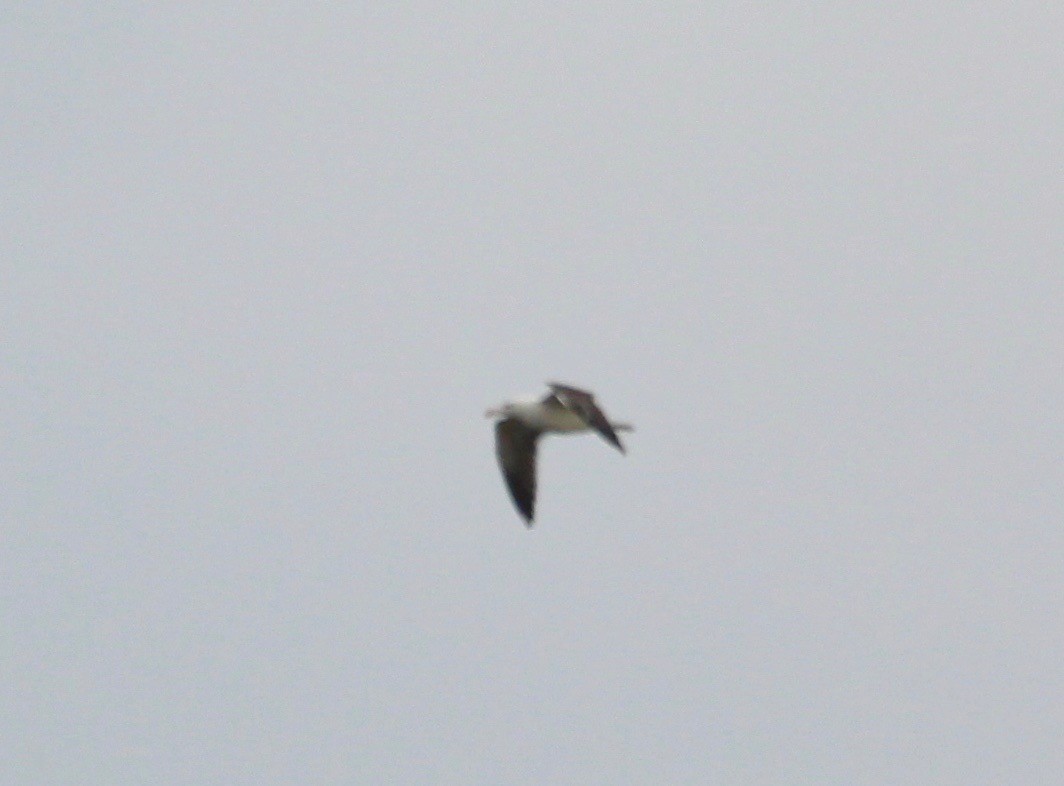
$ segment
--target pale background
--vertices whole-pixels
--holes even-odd
[[[1064,773],[1064,54],[1064,12],[1054,3],[635,3],[113,4],[10,3],[0,25],[0,671],[0,782],[14,784],[652,783],[789,784],[1051,784]],[[527,532],[503,491],[483,410],[509,396],[537,392],[546,378],[591,387],[612,416],[637,423],[624,458],[595,437],[553,438],[543,446],[537,528]]]

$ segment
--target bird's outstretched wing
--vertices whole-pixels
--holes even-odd
[[[559,383],[547,382],[548,386],[552,391],[550,396],[556,397],[561,404],[577,414],[580,418],[605,439],[623,453],[625,449],[616,432],[604,413],[597,405],[592,394],[583,390]]]
[[[506,418],[497,422],[495,426],[496,444],[496,455],[513,502],[526,521],[526,526],[531,527],[533,522],[536,490],[536,444],[539,432],[529,428],[515,418]]]

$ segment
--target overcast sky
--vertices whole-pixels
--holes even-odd
[[[0,43],[0,782],[15,784],[248,784],[1049,784],[1064,772],[1064,54],[1064,12],[1051,3],[613,3],[125,4],[36,3],[2,11]],[[591,388],[612,416],[637,424],[623,457],[595,436],[549,438],[542,446],[536,528],[526,531],[499,478],[485,407],[538,390],[550,378]]]

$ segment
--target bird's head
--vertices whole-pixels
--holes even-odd
[[[485,417],[491,419],[500,419],[508,417],[510,414],[511,406],[509,403],[505,403],[498,406],[487,409],[485,413]]]

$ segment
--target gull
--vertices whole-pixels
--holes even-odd
[[[564,384],[549,382],[550,392],[543,398],[524,398],[506,402],[486,412],[486,417],[495,419],[496,456],[512,500],[529,528],[533,525],[536,488],[536,451],[538,438],[545,433],[571,434],[594,430],[623,454],[625,449],[616,432],[634,430],[630,424],[611,422],[596,403],[594,397],[590,392]]]

